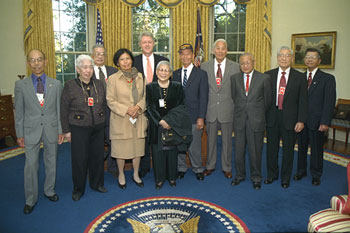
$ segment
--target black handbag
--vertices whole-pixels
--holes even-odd
[[[171,129],[167,130],[168,129],[161,129],[161,141],[164,146],[176,146],[180,144],[182,140],[181,137],[177,134]]]

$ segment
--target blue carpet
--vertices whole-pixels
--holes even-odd
[[[281,189],[280,180],[269,185],[262,185],[262,189],[257,191],[253,189],[249,178],[238,186],[234,187],[230,185],[231,180],[225,178],[221,172],[220,159],[218,161],[216,171],[202,182],[197,181],[194,174],[189,170],[186,174],[184,179],[177,181],[177,187],[173,188],[166,182],[161,190],[156,190],[154,186],[154,178],[151,172],[143,180],[145,184],[144,188],[137,187],[132,181],[132,171],[126,171],[127,181],[127,190],[121,190],[117,185],[117,180],[105,172],[105,186],[109,192],[104,194],[94,191],[87,187],[84,195],[80,201],[75,202],[71,199],[72,187],[70,149],[70,144],[66,143],[59,147],[58,158],[56,191],[60,198],[57,203],[53,203],[43,196],[44,169],[42,161],[40,166],[39,199],[33,212],[28,215],[23,215],[23,207],[25,203],[23,185],[24,156],[22,155],[9,159],[0,162],[0,233],[71,233],[83,232],[92,220],[105,211],[117,205],[133,200],[157,196],[173,196],[193,198],[213,203],[227,209],[240,218],[252,232],[306,232],[308,219],[311,214],[323,209],[330,207],[330,198],[334,195],[347,194],[346,168],[327,161],[324,162],[324,172],[321,185],[317,187],[312,186],[310,175],[298,182],[292,181],[289,189]],[[264,151],[263,166],[263,176],[266,177],[265,153]]]

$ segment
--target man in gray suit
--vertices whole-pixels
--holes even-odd
[[[39,158],[40,143],[43,142],[44,146],[44,160],[46,177],[44,187],[44,196],[54,202],[58,201],[58,196],[55,192],[57,145],[62,143],[64,138],[62,134],[60,119],[60,108],[61,82],[46,76],[44,69],[47,63],[44,53],[40,50],[34,49],[29,52],[27,58],[27,63],[32,71],[32,75],[22,80],[15,81],[15,124],[17,137],[17,142],[19,146],[25,148],[24,186],[26,201],[24,209],[25,214],[31,213],[38,199],[38,180]]]
[[[241,181],[245,180],[246,176],[245,163],[245,154],[247,143],[248,147],[250,166],[250,174],[253,184],[253,188],[257,190],[261,188],[261,182],[262,178],[261,171],[261,162],[263,143],[264,133],[266,126],[266,112],[270,107],[272,102],[271,85],[269,78],[269,75],[260,73],[254,69],[255,64],[255,60],[252,54],[248,53],[245,53],[240,56],[240,65],[242,73],[237,74],[231,77],[231,82],[232,98],[234,102],[235,113],[233,122],[234,126],[235,140],[235,153],[234,158],[236,174],[231,184],[234,186],[239,185]]]
[[[227,45],[226,41],[222,39],[219,39],[214,42],[214,47],[213,51],[216,58],[202,64],[201,68],[208,73],[208,77],[209,91],[208,104],[206,116],[206,122],[208,138],[207,149],[207,159],[206,168],[203,175],[207,176],[210,175],[215,169],[217,157],[217,142],[218,130],[221,129],[222,141],[222,150],[221,155],[222,169],[226,178],[232,178],[232,167],[231,163],[232,159],[232,142],[233,120],[234,104],[231,95],[231,82],[230,77],[240,71],[238,63],[232,61],[226,58],[227,52]]]

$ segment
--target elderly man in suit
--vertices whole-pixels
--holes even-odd
[[[327,131],[331,121],[336,101],[336,86],[335,77],[332,75],[324,72],[318,68],[321,61],[319,50],[312,48],[306,49],[306,55],[304,59],[305,64],[307,67],[304,78],[308,83],[308,118],[304,128],[298,136],[298,159],[297,172],[293,178],[295,181],[300,180],[307,175],[307,156],[308,144],[310,144],[311,149],[310,166],[310,170],[312,178],[312,185],[320,185],[320,180],[323,170],[323,147],[326,130]]]
[[[226,58],[227,52],[227,42],[223,39],[219,39],[214,42],[213,51],[216,58],[202,64],[201,68],[208,73],[208,77],[209,91],[208,104],[206,118],[206,122],[208,138],[207,149],[207,159],[206,168],[203,175],[207,176],[210,175],[215,169],[217,157],[217,144],[218,130],[221,129],[222,141],[221,159],[222,165],[222,169],[226,178],[232,178],[232,143],[233,121],[234,106],[231,94],[231,82],[230,78],[231,76],[240,72],[238,63],[232,61]]]
[[[254,56],[248,52],[241,55],[239,60],[242,73],[231,76],[231,92],[234,103],[235,112],[233,121],[235,137],[235,149],[234,158],[236,174],[231,184],[234,186],[239,185],[241,181],[245,180],[246,176],[245,163],[246,146],[248,145],[250,168],[250,174],[254,189],[260,189],[262,177],[261,172],[261,162],[263,143],[264,134],[266,126],[266,111],[270,108],[272,99],[271,90],[271,84],[268,75],[259,72],[254,70],[255,62]]]
[[[100,44],[97,44],[92,47],[92,51],[91,56],[93,58],[94,62],[94,70],[92,78],[98,79],[103,81],[103,84],[106,86],[107,81],[110,76],[118,71],[115,67],[105,65],[105,59],[107,55],[106,50],[104,46]],[[107,146],[107,150],[105,153],[105,157],[107,160],[107,171],[113,175],[115,177],[119,176],[118,175],[118,171],[116,163],[116,159],[111,157],[111,150],[110,135],[109,128],[110,114],[110,110],[107,106],[106,110],[106,114],[105,135],[105,142]]]
[[[20,147],[25,148],[24,186],[26,201],[24,208],[24,213],[28,214],[32,212],[38,199],[38,180],[39,158],[40,143],[43,142],[44,146],[44,157],[45,171],[44,196],[55,203],[59,198],[55,191],[56,169],[57,150],[58,144],[62,143],[64,138],[62,132],[60,120],[60,106],[61,86],[60,82],[47,76],[44,72],[47,61],[43,52],[39,50],[35,49],[29,52],[27,58],[27,63],[32,71],[32,75],[22,80],[15,81],[15,125],[17,137],[17,142]]]
[[[143,53],[135,57],[134,61],[133,66],[136,67],[139,72],[143,74],[143,76],[146,80],[147,84],[157,80],[156,72],[156,67],[159,62],[164,60],[169,61],[167,58],[154,54],[153,51],[155,43],[155,39],[152,33],[144,31],[140,34],[139,39],[139,45]],[[150,170],[150,147],[147,139],[146,138],[145,149],[145,156],[142,157],[140,165],[140,170],[139,174],[141,178],[145,176]]]
[[[182,84],[185,94],[185,100],[186,106],[191,118],[192,124],[192,130],[193,140],[188,150],[193,172],[195,173],[198,180],[204,180],[201,151],[201,138],[203,131],[205,114],[206,115],[208,99],[208,77],[206,72],[194,66],[193,62],[194,57],[192,44],[182,44],[179,49],[180,59],[183,65],[183,67],[175,71],[173,75],[173,81],[177,81]],[[187,170],[186,161],[186,154],[180,153],[178,156],[178,178],[183,178]]]
[[[281,46],[278,51],[277,56],[279,67],[266,72],[270,77],[272,88],[273,102],[267,114],[267,177],[264,181],[265,184],[269,184],[278,179],[279,175],[278,158],[280,143],[280,138],[282,138],[283,150],[281,173],[281,186],[284,188],[288,188],[290,184],[290,180],[293,167],[294,149],[297,133],[301,132],[307,119],[308,98],[307,89],[307,84],[306,80],[300,72],[292,68],[291,65],[293,58],[293,50],[286,46]]]

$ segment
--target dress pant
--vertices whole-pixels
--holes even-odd
[[[153,171],[154,169],[155,181],[156,183],[163,182],[166,180],[171,181],[175,181],[177,177],[177,167],[178,155],[178,151],[177,149],[171,150],[160,150],[160,146],[157,144],[152,144],[151,147],[152,151]]]
[[[190,146],[188,150],[189,156],[189,158],[191,162],[192,167],[192,171],[195,173],[199,173],[203,172],[204,169],[202,165],[202,156],[201,152],[202,138],[203,129],[198,130],[196,124],[192,124],[192,131],[193,139]],[[186,154],[182,153],[178,155],[178,171],[181,172],[185,172],[187,171],[186,158]]]
[[[33,206],[36,204],[38,197],[38,180],[39,160],[40,142],[43,142],[44,148],[44,152],[43,157],[45,168],[45,172],[44,195],[51,196],[55,194],[56,169],[57,153],[57,142],[53,143],[50,143],[47,138],[44,129],[40,141],[36,144],[25,144],[25,156],[24,179],[24,189],[26,201],[26,205]]]
[[[221,129],[222,141],[221,156],[222,170],[225,172],[231,172],[232,168],[232,140],[233,124],[232,122],[226,123],[221,123],[217,120],[213,122],[206,122],[206,127],[208,136],[207,139],[207,158],[206,169],[215,169],[216,165],[217,157],[217,141],[219,127]]]
[[[253,182],[261,182],[262,178],[261,171],[261,163],[262,151],[263,145],[264,131],[258,132],[254,132],[251,127],[250,122],[246,120],[244,129],[240,130],[235,129],[234,134],[235,132],[235,147],[234,145],[235,150],[234,157],[235,167],[236,173],[235,178],[239,180],[244,180],[246,177],[246,167],[245,163],[246,153],[246,148],[248,145],[248,150],[250,166],[250,177]]]
[[[74,188],[74,190],[81,193],[84,193],[85,189],[87,174],[89,177],[89,181],[91,189],[96,189],[100,186],[104,186],[104,126],[100,125],[88,127],[82,127],[70,125],[71,134],[72,173]]]
[[[324,153],[323,147],[325,138],[325,134],[317,129],[313,130],[308,128],[306,124],[304,128],[298,136],[298,151],[297,174],[306,174],[307,168],[307,157],[308,145],[310,144],[311,149],[310,166],[310,171],[313,178],[319,178],[322,176],[323,168],[323,151]]]
[[[110,119],[110,110],[108,106],[106,109],[106,122],[104,135],[105,139],[106,147],[107,145],[107,150],[105,153],[105,159],[107,159],[107,171],[110,172],[116,172],[118,171],[117,167],[116,160],[115,158],[111,157],[111,150],[110,131],[109,123]]]
[[[277,110],[277,120],[276,124],[272,127],[267,127],[267,172],[269,178],[278,179],[279,175],[278,159],[280,143],[280,138],[282,138],[282,147],[283,145],[282,152],[283,152],[282,156],[281,179],[282,182],[290,182],[291,175],[293,167],[294,149],[295,144],[296,140],[296,134],[294,130],[288,130],[284,127],[283,116],[282,110]]]

